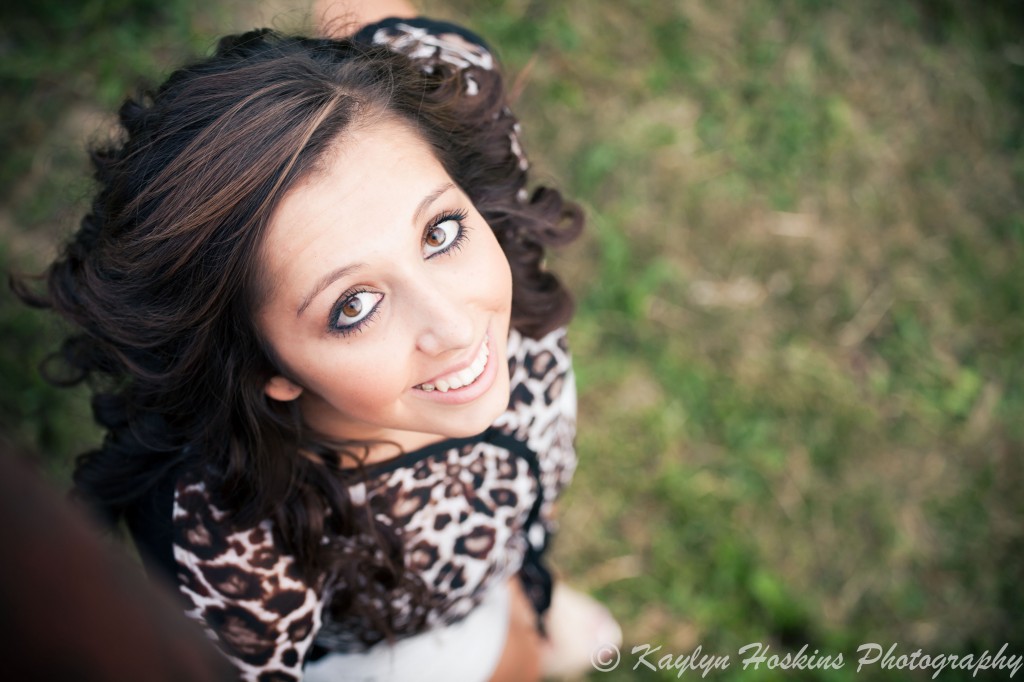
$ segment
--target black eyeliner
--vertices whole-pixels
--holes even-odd
[[[458,233],[451,243],[445,248],[430,255],[426,258],[431,259],[437,256],[452,253],[461,249],[466,239],[466,235],[470,228],[464,222],[468,216],[468,211],[463,209],[444,211],[434,218],[427,226],[426,230],[432,229],[448,221],[455,221],[459,229]]]
[[[380,294],[367,288],[356,288],[356,289],[345,292],[335,303],[332,307],[328,320],[328,332],[334,334],[339,334],[343,336],[347,336],[360,330],[363,325],[375,317],[378,313],[379,307],[383,297],[374,304],[373,309],[357,322],[350,325],[338,326],[342,306],[354,297],[362,293],[369,293]]]
[[[379,312],[380,305],[383,300],[383,295],[364,317],[352,325],[338,326],[342,306],[352,298],[362,293],[380,293],[364,287],[360,287],[346,292],[334,303],[329,314],[327,331],[331,334],[335,334],[347,337],[360,331],[364,325],[375,319]],[[470,227],[464,223],[469,213],[464,209],[443,211],[429,222],[426,229],[430,230],[448,221],[455,221],[458,226],[458,233],[447,247],[430,255],[426,259],[431,259],[436,256],[450,254],[461,249],[465,242]]]

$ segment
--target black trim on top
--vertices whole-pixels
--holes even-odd
[[[443,454],[452,449],[459,449],[466,445],[481,442],[489,442],[488,435],[491,429],[487,429],[482,433],[467,437],[446,439],[408,452],[403,452],[392,458],[378,462],[363,465],[362,469],[368,477],[391,472],[399,468],[411,465],[435,455]]]
[[[530,532],[534,525],[539,523],[540,510],[544,501],[544,487],[542,482],[538,455],[522,441],[503,433],[496,433],[489,442],[519,456],[526,461],[535,480],[537,495],[522,529],[526,537],[527,548],[519,574],[525,592],[538,616],[537,627],[542,636],[547,636],[542,616],[550,608],[554,580],[544,558],[550,539],[547,529],[542,527],[544,538],[541,547],[535,547],[530,540]]]

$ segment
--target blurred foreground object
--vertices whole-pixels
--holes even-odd
[[[186,619],[171,597],[147,582],[140,569],[103,542],[99,534],[70,503],[60,498],[0,436],[0,545],[5,549],[0,564],[0,680],[73,680],[80,682],[190,681],[199,682],[234,679],[230,667],[196,625]]]

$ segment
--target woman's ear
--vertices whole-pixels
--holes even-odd
[[[264,389],[267,396],[275,400],[282,402],[286,402],[297,399],[301,394],[304,389],[290,380],[280,375],[276,375],[267,381]]]

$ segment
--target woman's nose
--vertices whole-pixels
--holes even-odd
[[[471,284],[456,286],[430,282],[417,287],[416,295],[410,299],[409,315],[415,331],[417,349],[431,356],[441,355],[448,351],[465,349],[478,341],[476,335],[484,330],[476,328],[471,306],[466,295],[471,291]]]

